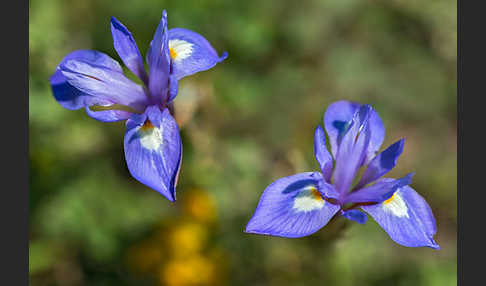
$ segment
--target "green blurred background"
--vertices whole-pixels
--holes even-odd
[[[198,1],[99,1],[31,0],[29,30],[30,62],[29,83],[30,175],[30,285],[340,285],[456,285],[456,238],[457,220],[456,197],[456,50],[456,1],[381,0],[225,1],[220,0]],[[319,170],[313,155],[313,135],[328,105],[341,99],[370,103],[379,113],[386,126],[385,147],[402,137],[406,137],[405,149],[390,177],[402,176],[411,171],[416,172],[412,186],[431,204],[438,226],[436,240],[443,249],[408,248],[395,244],[371,218],[365,226],[339,219],[315,234],[302,239],[288,239],[251,235],[242,233],[265,187],[277,178],[299,172]],[[219,52],[229,51],[229,58],[212,69],[181,80],[175,111],[181,130],[184,153],[178,188],[178,201],[174,204],[132,178],[125,164],[123,150],[124,122],[102,123],[88,117],[84,112],[64,110],[52,97],[48,79],[64,56],[75,49],[96,49],[119,59],[113,47],[109,24],[110,16],[115,16],[131,30],[144,56],[164,8],[168,10],[168,27],[184,27],[203,34]]]

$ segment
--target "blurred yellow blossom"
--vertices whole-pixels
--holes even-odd
[[[182,213],[178,216],[160,222],[155,232],[147,239],[129,249],[127,257],[129,267],[137,274],[151,274],[155,276],[161,285],[175,286],[180,285],[216,285],[222,280],[221,265],[222,254],[220,250],[208,244],[211,228],[216,219],[216,208],[212,197],[202,189],[195,188],[184,194]]]
[[[161,268],[160,277],[160,281],[162,285],[176,286],[195,285],[214,285],[216,281],[215,270],[215,263],[209,259],[200,255],[196,255],[183,259],[176,259],[172,260]]]
[[[197,223],[191,222],[185,222],[176,226],[170,231],[168,235],[167,246],[172,255],[176,257],[185,257],[193,254],[197,252],[202,250],[202,249],[206,243],[208,235],[208,231],[205,226]]]
[[[196,188],[191,191],[190,195],[187,196],[184,201],[184,212],[195,219],[204,223],[208,223],[214,221],[216,217],[216,207],[213,199],[208,193]]]

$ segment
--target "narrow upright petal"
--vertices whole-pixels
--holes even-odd
[[[207,70],[223,60],[227,57],[227,53],[225,51],[220,58],[216,51],[206,39],[198,33],[182,28],[174,28],[169,30],[169,45],[170,55],[172,62],[172,72],[178,80],[186,76],[202,71]]]
[[[342,195],[349,191],[351,185],[364,159],[370,140],[369,118],[371,107],[368,105],[362,105],[355,114],[347,129],[340,140],[340,144],[336,158],[336,166],[334,172],[334,185],[337,191]]]
[[[169,77],[169,85],[168,98],[167,103],[169,103],[177,96],[178,90],[178,81],[175,76],[176,75],[171,74]]]
[[[388,147],[388,148],[375,157],[368,165],[366,170],[356,188],[360,188],[360,187],[372,182],[381,177],[394,168],[397,162],[398,158],[401,154],[403,150],[404,143],[404,139],[401,139]]]
[[[249,222],[246,228],[246,232],[251,233],[261,234],[293,238],[307,236],[317,231],[328,223],[328,222],[336,213],[341,208],[323,199],[323,194],[333,191],[324,189],[332,188],[332,186],[325,183],[321,173],[317,172],[306,172],[283,178],[277,180],[267,187],[261,197],[255,213]]]
[[[132,176],[142,183],[159,192],[171,201],[176,201],[176,186],[182,158],[182,145],[177,124],[175,120],[170,114],[167,108],[162,111],[156,106],[149,106],[143,115],[134,114],[127,122],[127,130],[124,141],[125,156],[128,168]]]
[[[333,159],[326,146],[325,136],[324,131],[321,126],[318,126],[315,131],[314,144],[315,157],[319,164],[322,171],[324,177],[327,182],[331,182],[330,181],[332,175],[333,163]]]
[[[411,184],[414,173],[411,173],[399,179],[392,179],[388,178],[377,181],[375,184],[347,194],[343,200],[343,203],[363,203],[382,202],[390,198],[393,194],[396,191],[400,188],[405,186]]]
[[[361,104],[348,101],[338,101],[328,106],[324,116],[324,126],[329,138],[332,153],[335,158],[340,144],[340,140],[349,126],[348,126],[357,110],[361,107]],[[373,109],[370,112],[369,124],[370,132],[370,141],[368,145],[366,155],[363,164],[368,163],[373,158],[383,142],[385,135],[385,129],[381,119]]]
[[[436,232],[436,224],[435,219],[429,206],[425,200],[414,190],[408,186],[404,186],[394,193],[394,195],[384,202],[374,205],[362,206],[362,209],[372,216],[375,221],[385,230],[393,241],[404,246],[411,247],[428,247],[436,249],[440,248],[433,238]]]
[[[69,84],[83,93],[99,99],[117,104],[128,106],[141,112],[147,103],[147,99],[143,87],[133,82],[124,76],[123,73],[105,67],[79,60],[72,59],[60,64],[59,69]]]
[[[128,68],[136,75],[147,85],[148,83],[148,78],[145,69],[143,59],[141,55],[137,45],[132,35],[128,29],[120,22],[113,16],[111,19],[111,28],[113,39],[113,44],[115,49],[120,57]]]
[[[162,103],[167,100],[167,94],[169,81],[170,63],[167,26],[167,14],[165,9],[162,14],[162,17],[151,42],[149,50],[147,54],[147,62],[149,66],[149,89],[156,103]]]

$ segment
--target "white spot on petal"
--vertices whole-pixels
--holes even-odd
[[[294,208],[298,212],[302,211],[307,212],[320,209],[324,206],[325,202],[322,198],[320,194],[315,187],[311,186],[299,192],[299,194],[294,198],[293,210]]]
[[[174,40],[169,40],[169,46],[170,56],[172,60],[176,62],[184,59],[188,57],[192,54],[193,48],[193,44],[186,41],[177,39],[172,39]]]
[[[162,143],[162,131],[158,128],[154,126],[147,119],[147,122],[137,131],[138,137],[139,135],[141,145],[145,148],[151,150],[155,150],[159,148],[159,147]]]
[[[402,198],[399,193],[399,191],[396,191],[389,199],[384,202],[383,201],[382,208],[387,212],[389,212],[398,217],[409,217],[408,212],[408,208],[405,202]]]

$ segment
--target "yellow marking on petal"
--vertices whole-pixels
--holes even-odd
[[[395,197],[396,191],[391,197],[383,202],[385,204],[387,204],[393,201]]]
[[[318,201],[324,200],[323,199],[321,195],[316,188],[312,188],[311,191],[314,199]]]
[[[174,49],[175,48],[169,48],[170,55],[171,59],[174,59],[172,60],[176,59],[177,55],[177,54]]]
[[[145,132],[153,128],[154,128],[154,126],[149,119],[146,119],[144,123],[141,127],[140,130]]]
[[[400,195],[398,190],[390,198],[383,202],[382,207],[385,211],[390,213],[398,217],[404,217],[408,218],[409,217],[408,213],[408,209],[407,205]]]
[[[182,60],[192,55],[193,49],[193,44],[184,40],[176,39],[171,39],[173,40],[169,40],[169,51],[171,59],[175,62]]]

